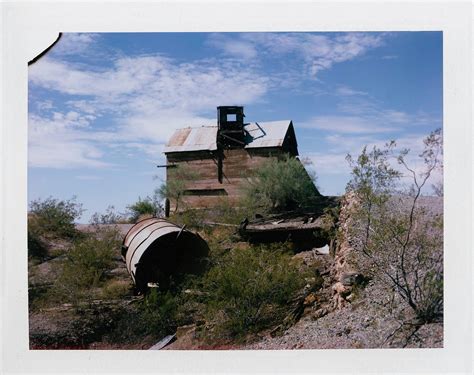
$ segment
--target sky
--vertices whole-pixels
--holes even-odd
[[[400,148],[410,148],[413,164],[423,145],[422,140],[432,131],[442,126],[443,111],[442,62],[442,32],[389,32],[335,33],[65,33],[52,50],[29,68],[28,115],[28,201],[47,198],[70,199],[75,195],[86,211],[79,222],[87,222],[94,212],[103,213],[110,204],[119,212],[126,212],[126,206],[150,195],[164,180],[164,170],[155,166],[166,163],[162,148],[176,128],[216,124],[216,107],[222,105],[242,105],[248,122],[293,120],[300,157],[312,162],[307,168],[316,172],[318,189],[325,195],[342,195],[350,178],[350,169],[345,158],[347,154],[358,155],[364,146],[380,146],[395,139]]]

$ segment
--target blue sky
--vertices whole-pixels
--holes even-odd
[[[53,197],[67,200],[75,194],[86,210],[80,222],[87,222],[94,212],[103,212],[110,204],[123,213],[128,204],[153,193],[163,178],[163,171],[155,166],[164,163],[163,146],[176,128],[215,124],[217,105],[244,105],[247,121],[293,120],[301,157],[311,160],[318,179],[317,184],[323,194],[334,195],[344,192],[350,171],[345,160],[346,153],[357,155],[364,145],[381,145],[394,138],[400,146],[410,148],[415,156],[421,148],[423,138],[431,131],[442,126],[442,32],[371,33],[105,33],[95,34],[65,33],[57,45],[44,57],[29,68],[28,199]]]

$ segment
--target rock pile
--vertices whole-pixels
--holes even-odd
[[[354,193],[348,193],[342,197],[338,227],[338,243],[335,253],[334,266],[332,272],[332,277],[337,282],[332,286],[333,294],[333,307],[337,309],[343,308],[351,300],[351,296],[354,286],[363,281],[363,276],[358,273],[353,267],[348,260],[353,251],[350,241],[349,234],[349,228],[353,225],[352,220],[351,213],[358,202]]]

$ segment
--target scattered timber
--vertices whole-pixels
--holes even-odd
[[[240,226],[236,224],[234,224],[224,223],[208,221],[203,221],[202,224],[212,226],[219,226],[230,227],[237,228]]]
[[[318,203],[309,210],[294,211],[281,213],[277,215],[269,215],[265,216],[259,215],[255,219],[251,221],[247,219],[243,220],[239,229],[239,233],[246,241],[257,243],[280,242],[290,241],[295,242],[308,242],[317,247],[323,246],[329,243],[328,235],[325,228],[323,216],[328,208],[332,208],[338,205],[339,197],[321,197]]]

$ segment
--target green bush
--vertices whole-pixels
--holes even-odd
[[[278,323],[289,313],[291,308],[288,303],[305,285],[305,273],[299,270],[296,264],[292,262],[290,254],[280,251],[278,247],[274,245],[231,250],[208,272],[203,281],[204,292],[207,297],[206,304],[206,318],[214,327],[210,335],[217,339],[241,338],[250,333],[254,333]]]
[[[218,223],[239,224],[244,218],[249,216],[249,214],[244,207],[239,207],[239,205],[232,201],[223,197],[212,211],[212,216],[210,220]]]
[[[350,213],[352,221],[348,231],[352,240],[354,264],[360,270],[368,273],[386,288],[394,291],[413,311],[421,324],[442,320],[443,312],[443,224],[442,217],[434,217],[430,210],[421,204],[420,198],[430,179],[442,162],[442,149],[443,141],[441,129],[437,129],[424,139],[424,151],[419,155],[420,161],[416,169],[408,165],[408,149],[395,154],[395,141],[390,142],[383,148],[373,147],[370,151],[365,147],[356,159],[348,155],[347,159],[352,169],[352,177],[346,189],[353,202]],[[392,166],[395,157],[406,176]],[[407,177],[402,185],[402,177]]]
[[[118,231],[114,229],[100,229],[75,242],[70,250],[67,254],[62,271],[55,285],[55,291],[62,298],[68,299],[72,302],[77,302],[83,299],[89,300],[93,298],[92,288],[100,286],[105,279],[106,271],[111,269],[115,255],[117,254],[120,247],[121,239]]]
[[[160,292],[158,289],[154,288],[146,295],[144,303],[142,306],[142,313],[147,321],[149,321],[149,331],[154,334],[168,334],[173,332],[176,327],[175,319],[177,308],[177,299],[175,295],[169,291],[165,292]]]
[[[83,212],[82,205],[76,202],[74,197],[68,200],[60,200],[49,197],[44,200],[38,199],[30,202],[28,224],[28,228],[31,233],[49,238],[74,238],[78,233],[75,227],[75,220],[81,217]]]
[[[161,292],[157,289],[153,288],[145,297],[143,301],[140,301],[124,310],[119,318],[116,320],[114,329],[107,335],[107,340],[113,343],[126,343],[130,344],[141,343],[147,338],[151,338],[155,341],[175,332],[177,326],[176,319],[176,315],[178,307],[178,297],[170,292]]]
[[[187,209],[179,212],[174,213],[170,215],[169,220],[181,226],[185,225],[186,227],[195,229],[199,229],[203,228],[203,222],[206,218],[206,214],[203,210],[195,209]]]
[[[28,256],[34,258],[41,259],[45,258],[48,254],[48,248],[46,244],[43,239],[39,236],[37,232],[28,228]]]
[[[96,212],[91,216],[90,223],[94,225],[105,224],[113,224],[128,223],[129,221],[125,215],[117,213],[113,205],[107,207],[107,208],[104,214]]]
[[[189,183],[194,181],[199,178],[199,173],[187,165],[178,165],[167,171],[167,178],[166,183],[163,183],[154,193],[163,199],[167,199],[174,204],[174,213],[178,212],[182,208],[186,209],[186,207],[182,207],[184,204],[183,197]]]
[[[129,295],[131,295],[131,291],[132,287],[130,281],[120,280],[111,280],[105,284],[102,289],[102,298],[109,300],[119,299]]]
[[[269,159],[256,171],[254,175],[249,177],[244,188],[244,205],[253,208],[251,209],[259,208],[263,210],[272,212],[290,210],[301,208],[311,205],[315,200],[320,195],[314,183],[315,177],[307,172],[301,161],[295,158],[286,155],[283,159]]]
[[[147,197],[143,200],[139,197],[138,201],[132,204],[127,206],[127,209],[130,216],[130,222],[134,223],[138,220],[140,216],[145,215],[150,215],[155,217],[162,213],[163,209],[157,200],[150,197]]]

